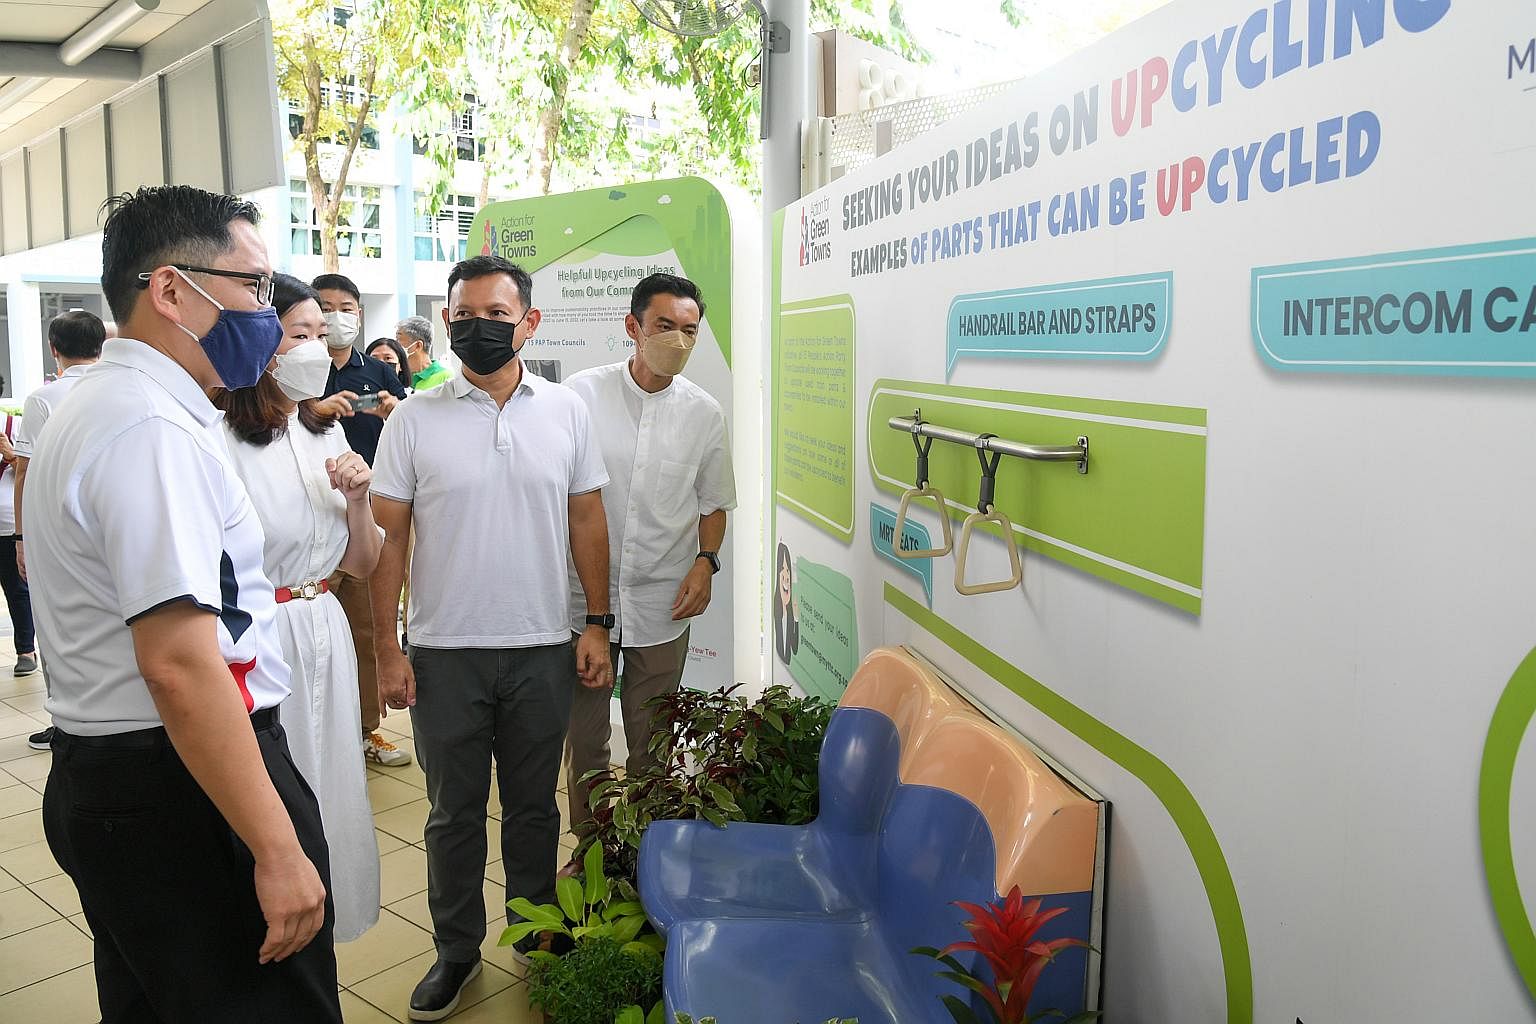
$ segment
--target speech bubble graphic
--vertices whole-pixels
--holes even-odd
[[[1168,339],[1173,281],[1171,271],[1143,275],[1056,284],[958,296],[951,304],[947,318],[946,377],[952,376],[959,358],[1079,359],[1148,360],[1156,357]]]

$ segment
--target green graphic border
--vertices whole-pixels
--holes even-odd
[[[1037,681],[926,608],[889,582],[884,584],[885,602],[943,642],[964,658],[1141,781],[1159,799],[1183,836],[1197,867],[1211,907],[1222,957],[1227,1001],[1227,1024],[1253,1024],[1253,976],[1251,958],[1242,912],[1232,875],[1210,822],[1187,786],[1157,757]],[[1536,683],[1536,664],[1531,679]]]
[[[656,220],[667,234],[681,264],[682,272],[699,286],[707,306],[706,316],[728,367],[732,365],[732,225],[725,198],[711,182],[698,177],[685,177],[491,203],[477,212],[470,229],[470,252],[475,254],[487,220],[533,214],[538,255],[515,261],[531,274],[568,255],[633,217],[644,215]]]
[[[779,363],[782,317],[787,313],[833,306],[846,306],[854,328],[851,337],[853,364],[849,369],[850,381],[850,437],[857,448],[857,315],[852,296],[845,293],[827,295],[780,305],[776,272],[773,293],[775,313],[773,317],[771,363],[773,412],[772,419],[773,462],[771,475],[773,503],[775,507],[782,504],[812,526],[845,544],[851,545],[856,532],[857,518],[853,475],[856,470],[856,455],[850,452],[848,498],[850,513],[847,527],[832,523],[780,493],[777,482],[777,461],[781,445],[779,431],[779,411],[781,407]],[[782,242],[782,222],[775,227],[775,247]],[[775,271],[779,265],[775,256]]]
[[[1505,942],[1529,992],[1536,999],[1536,936],[1523,901],[1514,862],[1510,817],[1513,777],[1522,740],[1536,714],[1536,649],[1532,650],[1514,672],[1496,707],[1484,747],[1479,780],[1479,824],[1484,865],[1490,896]]]

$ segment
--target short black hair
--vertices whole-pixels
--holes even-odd
[[[450,297],[454,287],[461,282],[495,274],[507,274],[517,287],[526,311],[532,308],[532,280],[530,275],[520,266],[498,256],[480,255],[459,262],[453,267],[448,279],[447,293]]]
[[[273,273],[272,303],[279,317],[283,316],[296,305],[306,300],[314,301],[318,306],[320,299],[315,288],[299,279],[285,273]]]
[[[311,286],[315,291],[328,290],[337,290],[350,294],[361,306],[362,298],[359,288],[350,278],[340,274],[322,274],[313,279]]]
[[[140,290],[139,275],[174,262],[209,265],[233,246],[230,224],[237,219],[259,224],[260,210],[254,203],[233,196],[210,192],[183,184],[146,187],[110,198],[102,205],[107,214],[103,229],[102,254],[102,289],[115,320],[122,324],[130,318]]]
[[[105,338],[105,327],[101,319],[88,311],[74,310],[57,315],[49,324],[48,335],[50,344],[60,356],[73,360],[96,359],[100,357]]]
[[[706,308],[697,285],[687,278],[667,273],[656,273],[645,278],[636,285],[632,293],[630,313],[638,320],[642,318],[653,297],[659,294],[667,294],[691,300],[697,304],[701,319]]]

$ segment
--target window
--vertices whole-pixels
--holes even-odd
[[[414,254],[417,261],[456,261],[466,258],[468,233],[478,208],[477,197],[453,193],[447,196],[435,220],[426,213],[428,197],[419,191],[415,195],[416,211],[414,230]],[[450,229],[457,241],[451,253],[445,248],[443,242]]]
[[[337,250],[341,257],[382,259],[381,194],[379,187],[366,185],[347,185],[338,212],[337,235]],[[291,252],[296,255],[320,255],[322,250],[318,216],[311,203],[307,184],[304,180],[294,179],[290,181],[290,216]]]
[[[441,127],[438,133],[452,138],[457,160],[475,162],[485,159],[486,144],[480,130],[479,110],[480,106],[477,96],[466,93],[463,97],[464,106],[451,116],[449,122]],[[413,154],[420,156],[427,154],[429,139],[421,136],[413,136]]]
[[[357,85],[356,76],[348,76],[344,82],[326,80],[321,83],[321,106],[328,109],[334,105],[345,105],[337,112],[344,122],[351,119],[365,97],[364,89]],[[297,139],[304,129],[303,104],[291,99],[287,101],[288,129],[291,138]],[[372,122],[374,109],[370,107],[369,123],[365,123],[359,144],[361,149],[376,150],[380,148],[379,132]],[[318,138],[318,142],[345,144],[348,133],[343,129],[334,137]]]

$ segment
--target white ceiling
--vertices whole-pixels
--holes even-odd
[[[0,42],[61,43],[112,4],[110,0],[26,0],[0,0]],[[106,44],[115,48],[138,49],[152,42],[214,0],[161,0],[158,6]],[[101,89],[87,89],[93,96],[83,104],[60,102],[71,93],[88,86],[99,84],[86,79],[52,79],[36,92],[0,110],[0,135],[52,106],[73,112],[75,108],[94,102]],[[0,68],[0,87],[11,81]],[[119,88],[129,84],[118,82]]]

